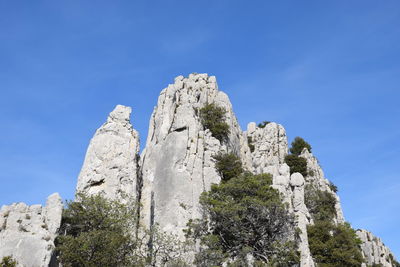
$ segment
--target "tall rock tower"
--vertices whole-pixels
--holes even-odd
[[[130,122],[131,108],[120,105],[118,105],[109,115],[106,122],[97,130],[88,147],[85,158],[78,180],[76,191],[91,194],[102,193],[107,197],[112,199],[126,197],[137,198],[138,181],[137,177],[139,153],[139,137],[137,131],[134,130]]]
[[[162,229],[182,237],[183,235],[182,229],[186,228],[188,220],[200,217],[199,195],[209,189],[211,184],[220,182],[220,178],[214,167],[214,161],[212,157],[220,151],[229,151],[240,155],[242,147],[243,139],[239,125],[233,112],[231,104],[226,94],[218,90],[215,77],[204,74],[191,74],[187,79],[182,76],[175,78],[175,83],[170,85],[162,91],[150,120],[149,130],[146,147],[141,156],[141,170],[143,182],[141,193],[141,202],[143,206],[141,217],[146,225],[159,224]],[[222,143],[211,135],[210,131],[204,129],[200,121],[199,110],[208,103],[213,103],[226,109],[226,120],[230,130],[228,142]]]

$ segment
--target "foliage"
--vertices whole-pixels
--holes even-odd
[[[255,148],[254,144],[253,143],[252,137],[248,136],[247,139],[248,145],[250,149],[251,152],[254,152]]]
[[[290,152],[294,155],[300,155],[304,148],[307,148],[308,151],[311,152],[311,148],[310,144],[306,142],[303,138],[299,137],[295,137],[294,141],[291,144]]]
[[[286,164],[290,167],[290,174],[297,172],[301,173],[304,176],[302,177],[306,177],[308,173],[307,170],[307,163],[306,159],[293,154],[288,154],[290,155],[285,156],[285,160]]]
[[[332,221],[336,216],[336,211],[335,207],[336,203],[336,199],[333,194],[329,192],[320,190],[315,186],[311,184],[307,184],[305,187],[305,203],[314,221],[322,221],[320,220]]]
[[[392,254],[389,254],[389,258],[391,262],[394,267],[400,267],[400,263],[397,261],[396,260]]]
[[[330,180],[329,187],[334,193],[337,193],[338,191],[338,187],[331,181]]]
[[[139,257],[134,254],[140,245],[132,232],[126,229],[135,229],[137,222],[135,219],[136,209],[135,205],[124,205],[118,201],[108,200],[100,195],[88,196],[79,193],[77,202],[67,202],[67,207],[63,210],[62,227],[61,232],[65,234],[59,236],[56,241],[57,250],[60,254],[60,258],[63,266],[127,266],[134,263],[139,263]]]
[[[268,174],[253,175],[247,173],[234,177],[219,185],[213,184],[209,192],[204,192],[199,199],[205,213],[203,219],[191,221],[187,230],[187,236],[196,239],[200,239],[201,249],[196,256],[196,266],[219,266],[229,258],[236,260],[232,264],[243,261],[246,255],[252,255],[256,261],[264,263],[276,263],[278,267],[297,263],[299,259],[295,242],[289,239],[288,235],[294,232],[294,218],[290,215],[282,201],[280,193],[271,187],[273,178]]]
[[[318,221],[313,225],[308,225],[307,228],[309,244],[311,253],[319,267],[359,267],[363,262],[363,258],[359,246],[361,242],[357,237],[355,232],[348,223],[346,223],[335,225],[333,223],[326,221]]]
[[[265,128],[266,125],[270,123],[270,121],[264,121],[260,123],[257,125],[259,128]]]
[[[213,136],[221,142],[226,140],[228,135],[230,131],[229,126],[225,121],[225,117],[226,111],[223,107],[220,107],[213,103],[207,104],[202,108],[200,110],[200,117],[202,124],[205,128],[210,130]]]
[[[234,177],[238,176],[244,171],[242,165],[240,158],[233,153],[220,153],[216,155],[215,154],[214,158],[216,161],[215,167],[219,174],[220,174],[223,181],[227,181]]]
[[[84,194],[78,194],[76,202],[67,202],[67,205],[63,212],[62,225],[60,230],[60,234],[56,240],[56,249],[63,266],[70,267],[86,266],[90,267],[101,266],[107,267],[132,266],[167,266],[172,262],[180,262],[179,255],[172,250],[177,243],[175,238],[159,231],[157,227],[153,228],[151,233],[139,227],[138,233],[134,230],[138,228],[137,211],[137,205],[133,200],[126,203],[122,203],[116,200],[111,200],[107,199],[101,195],[94,195],[88,196]],[[149,249],[148,242],[151,236],[151,249]]]
[[[18,263],[17,262],[12,256],[7,256],[3,257],[0,263],[0,267],[16,267]]]

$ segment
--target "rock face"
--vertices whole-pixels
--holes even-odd
[[[384,267],[390,267],[395,266],[393,262],[394,258],[392,253],[389,248],[384,245],[380,238],[376,237],[371,233],[365,230],[357,230],[356,234],[362,242],[361,247],[363,255],[366,260],[368,265],[380,264]]]
[[[323,191],[327,191],[331,193],[336,199],[336,206],[335,204],[336,212],[336,217],[335,219],[337,223],[342,223],[345,221],[342,210],[339,196],[333,191],[333,187],[328,179],[326,179],[316,157],[313,156],[307,149],[303,149],[303,150],[300,156],[306,159],[307,163],[307,168],[308,174],[306,178],[306,184],[313,185],[319,189]]]
[[[106,122],[97,130],[88,147],[83,166],[79,176],[76,191],[91,194],[103,193],[107,197],[111,198],[132,197],[137,198],[137,180],[139,144],[139,138],[138,134],[133,128],[130,121],[131,108],[120,105],[118,105],[109,115]]]
[[[45,208],[40,205],[27,206],[25,203],[15,203],[9,206],[2,206],[0,213],[0,259],[6,256],[11,256],[16,259],[20,266],[27,267],[40,267],[49,266],[54,247],[54,240],[61,223],[62,210],[63,204],[59,195],[56,192],[48,197]]]
[[[273,122],[258,127],[254,122],[249,123],[245,132],[241,130],[227,95],[219,90],[214,76],[203,74],[191,74],[187,79],[182,76],[175,77],[175,82],[161,92],[151,117],[146,146],[139,158],[139,136],[130,123],[131,108],[119,105],[110,113],[105,123],[98,129],[90,142],[78,180],[76,191],[91,194],[103,194],[106,198],[123,200],[127,198],[136,198],[141,204],[139,215],[143,224],[148,227],[157,224],[165,231],[184,239],[183,231],[187,226],[188,221],[202,216],[199,201],[199,197],[202,192],[209,190],[212,183],[219,183],[221,179],[215,168],[215,161],[213,156],[221,152],[235,153],[241,160],[245,169],[255,174],[270,173],[273,178],[273,187],[280,191],[289,209],[295,216],[296,226],[301,230],[299,246],[302,267],[315,267],[308,243],[307,225],[314,223],[305,204],[305,195],[309,186],[332,193],[337,199],[335,224],[345,222],[339,199],[332,184],[326,179],[317,159],[305,148],[300,156],[307,160],[308,175],[304,177],[299,173],[290,174],[290,168],[285,162],[285,157],[288,153],[288,142],[285,130],[282,126]],[[28,206],[22,203],[2,207],[0,211],[0,257],[11,255],[23,266],[48,266],[51,260],[55,237],[61,221],[62,203],[58,194],[53,194],[48,199],[45,207],[38,205]],[[365,230],[360,230],[356,233],[362,241],[362,250],[368,264],[381,264],[385,266],[393,266],[394,256],[381,240]],[[212,136],[211,132],[202,125],[199,112],[202,107],[211,103],[224,108],[226,112],[225,121],[229,127],[229,133],[226,140],[222,142]]]
[[[142,218],[147,227],[157,222],[163,230],[171,232],[183,237],[182,229],[186,228],[188,220],[200,217],[199,197],[202,192],[209,189],[211,184],[220,182],[220,178],[215,169],[213,156],[220,151],[229,151],[238,154],[243,153],[241,145],[244,141],[241,130],[232,109],[231,104],[226,94],[218,90],[215,77],[204,74],[191,74],[187,79],[182,76],[175,78],[175,83],[170,85],[161,92],[156,106],[151,117],[146,147],[141,156],[141,170],[143,181],[141,200],[143,206],[142,213]],[[222,143],[211,135],[210,131],[203,128],[199,116],[199,110],[210,102],[227,110],[225,119],[229,126],[230,132],[228,142]]]
[[[288,143],[285,129],[280,125],[272,122],[265,125],[265,127],[259,127],[253,122],[248,124],[247,130],[244,134],[247,139],[250,150],[250,156],[252,164],[252,171],[257,174],[260,173],[270,173],[273,177],[273,187],[280,191],[284,197],[284,201],[288,204],[289,211],[294,213],[297,226],[301,231],[299,248],[301,257],[301,266],[308,267],[315,266],[308,246],[307,225],[310,224],[310,215],[304,201],[305,183],[304,177],[299,173],[294,173],[290,176],[290,167],[283,161],[288,152]]]

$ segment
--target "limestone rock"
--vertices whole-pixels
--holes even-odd
[[[284,163],[284,159],[288,152],[288,143],[286,133],[284,128],[280,125],[273,122],[269,123],[263,128],[257,127],[255,123],[253,122],[248,124],[247,132],[245,132],[246,137],[248,142],[254,147],[254,151],[251,154],[251,159],[252,165],[255,173],[263,173],[267,172],[267,166],[277,166]]]
[[[62,209],[63,206],[60,195],[56,193],[49,196],[45,206],[37,205],[28,206],[23,203],[15,203],[9,206],[2,206],[0,213],[0,259],[6,256],[11,256],[16,259],[20,266],[25,267],[44,267],[49,265],[54,249],[54,240],[61,223]]]
[[[323,191],[327,191],[333,194],[336,199],[336,205],[335,205],[337,217],[335,219],[337,223],[342,223],[345,221],[341,205],[339,196],[331,188],[329,180],[325,178],[324,173],[318,162],[317,158],[305,148],[304,148],[300,156],[306,159],[307,163],[307,168],[308,174],[306,178],[306,184],[310,184],[314,185],[319,189]]]
[[[392,253],[389,248],[384,245],[380,238],[376,237],[372,233],[362,229],[358,229],[356,233],[362,242],[361,247],[363,255],[368,265],[379,264],[385,267],[390,267],[395,266],[392,261],[393,261],[394,257]]]
[[[189,219],[200,217],[199,197],[202,192],[209,189],[212,183],[218,183],[220,178],[215,169],[213,156],[220,151],[227,151],[239,154],[243,151],[241,144],[245,143],[240,127],[234,114],[228,96],[219,90],[214,76],[209,76],[205,74],[190,74],[188,78],[181,76],[175,77],[175,83],[170,85],[161,92],[156,106],[151,117],[146,147],[141,156],[141,161],[143,181],[143,185],[141,197],[143,208],[141,213],[144,224],[148,226],[154,223],[158,223],[162,229],[182,237],[184,229]],[[227,110],[225,120],[229,126],[230,132],[228,136],[228,142],[222,143],[211,135],[210,131],[202,126],[199,116],[199,110],[208,103],[213,103]]]
[[[88,147],[83,165],[78,180],[76,191],[91,194],[103,193],[107,197],[112,199],[119,198],[123,196],[132,197],[136,197],[137,185],[137,181],[139,142],[139,138],[138,134],[133,128],[130,121],[131,108],[120,105],[118,105],[109,115],[106,122],[97,130]]]

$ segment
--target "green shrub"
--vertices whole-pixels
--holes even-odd
[[[259,128],[265,128],[266,125],[270,123],[270,121],[264,121],[260,123],[257,125]]]
[[[309,245],[312,256],[319,267],[359,267],[364,262],[359,245],[362,243],[357,237],[355,232],[348,223],[334,225],[333,223],[326,221],[318,221],[313,225],[308,225],[307,229]]]
[[[0,263],[0,267],[16,267],[18,263],[17,262],[12,256],[7,256],[3,257]]]
[[[242,163],[238,156],[232,153],[219,153],[213,157],[216,161],[216,162],[215,166],[223,181],[227,181],[234,177],[236,177],[240,175],[244,171],[242,165]]]
[[[330,222],[337,216],[335,206],[337,201],[335,197],[329,192],[321,190],[310,184],[305,185],[305,203],[314,221],[318,221],[325,220]]]
[[[293,154],[290,154],[286,156],[285,159],[286,164],[290,167],[290,174],[297,172],[301,173],[304,176],[302,177],[306,177],[308,173],[307,170],[307,163],[306,159],[303,158]]]
[[[248,145],[250,149],[251,152],[254,152],[255,148],[254,144],[253,143],[252,137],[248,136],[247,139]]]
[[[297,136],[291,144],[290,152],[295,155],[300,155],[304,148],[307,148],[308,151],[311,152],[311,148],[310,144],[306,142],[303,138]]]
[[[225,122],[225,118],[226,110],[222,107],[220,107],[213,103],[207,104],[202,108],[200,110],[200,117],[202,125],[207,129],[211,131],[213,137],[217,138],[221,142],[225,141],[230,132],[229,125]]]
[[[246,255],[251,254],[260,263],[274,263],[270,266],[291,266],[299,262],[299,257],[295,241],[288,238],[295,232],[294,218],[288,211],[282,201],[280,193],[275,189],[271,187],[272,183],[271,175],[267,174],[254,175],[245,173],[218,185],[214,184],[209,192],[204,192],[200,198],[200,203],[205,213],[202,219],[191,221],[187,230],[187,236],[200,240],[201,246],[200,252],[196,256],[196,266],[222,266],[222,262],[228,259],[235,259],[231,266],[243,266],[243,262]]]
[[[77,201],[72,202],[68,202],[66,207],[63,211],[62,223],[60,233],[56,240],[56,251],[63,266],[68,267],[76,267],[80,266],[93,267],[99,266],[106,267],[111,267],[134,266],[138,267],[151,266],[162,266],[157,260],[161,260],[163,264],[169,263],[183,265],[183,259],[179,257],[182,250],[174,251],[178,247],[182,247],[175,237],[162,232],[155,226],[152,227],[151,231],[141,228],[137,231],[141,233],[140,239],[136,234],[135,230],[138,225],[137,212],[137,206],[135,201],[130,201],[124,204],[116,200],[111,200],[107,199],[101,195],[94,195],[88,196],[84,194],[78,194]]]
[[[338,192],[338,188],[331,180],[329,183],[329,187],[333,192],[337,193]]]

